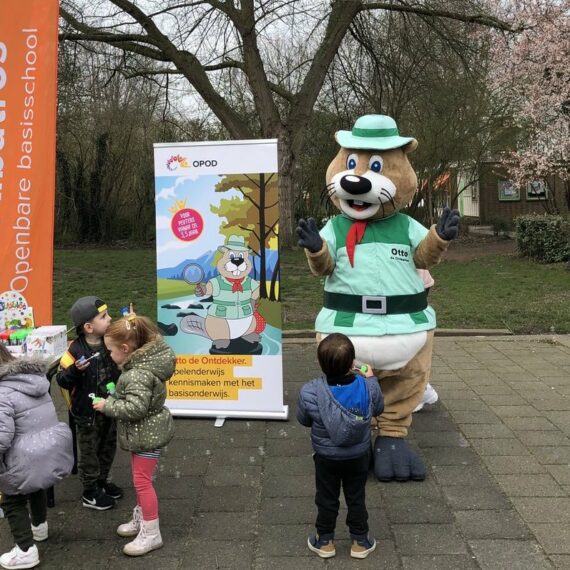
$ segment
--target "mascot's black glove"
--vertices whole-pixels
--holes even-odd
[[[440,218],[439,219],[436,226],[436,231],[439,237],[448,241],[458,238],[458,228],[460,217],[459,211],[456,209],[450,209],[449,207],[445,207]]]
[[[299,238],[298,243],[299,246],[307,249],[312,253],[316,253],[320,251],[323,245],[323,241],[320,235],[314,218],[309,218],[308,220],[300,219],[296,231]]]

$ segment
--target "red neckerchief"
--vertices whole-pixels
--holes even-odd
[[[245,291],[243,289],[242,282],[243,282],[245,278],[242,278],[234,279],[226,277],[226,278],[232,285],[232,293],[237,291],[241,292]]]
[[[347,253],[349,260],[351,266],[354,267],[354,253],[356,245],[361,241],[364,235],[366,229],[367,221],[358,220],[353,222],[349,229],[346,240],[346,247]]]

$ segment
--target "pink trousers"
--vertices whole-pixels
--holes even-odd
[[[136,491],[137,503],[141,508],[144,521],[150,521],[158,518],[158,499],[152,481],[152,477],[159,460],[136,455],[135,453],[131,453],[131,462],[133,482]]]

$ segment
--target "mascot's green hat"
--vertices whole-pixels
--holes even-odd
[[[404,146],[415,139],[411,137],[401,137],[395,121],[391,117],[383,115],[366,115],[357,119],[351,131],[338,131],[336,134],[336,139],[340,146],[344,148],[355,149],[362,149],[385,150],[395,149]]]

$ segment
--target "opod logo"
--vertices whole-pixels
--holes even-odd
[[[218,165],[218,164],[217,160],[213,159],[211,160],[197,160],[193,161],[192,166],[197,168],[204,167],[214,167]]]
[[[168,170],[172,171],[176,171],[179,167],[182,168],[190,168],[190,165],[188,163],[187,158],[180,155],[172,155],[166,162],[166,166]]]

